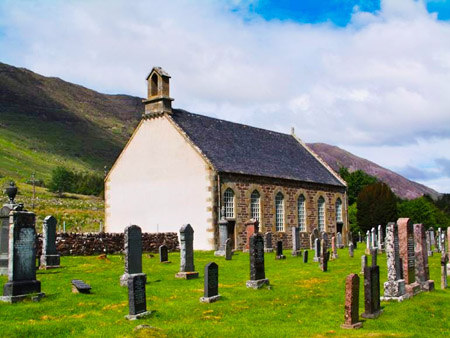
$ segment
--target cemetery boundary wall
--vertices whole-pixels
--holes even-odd
[[[124,233],[105,233],[57,233],[56,238],[56,247],[59,254],[63,256],[83,256],[103,254],[116,254],[123,253],[124,243]],[[174,232],[169,232],[165,233],[142,233],[142,238],[143,252],[157,253],[160,245],[166,244],[169,251],[179,251],[179,246],[178,235]],[[42,234],[38,234],[37,253],[39,258],[42,251]]]

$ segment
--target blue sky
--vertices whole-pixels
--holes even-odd
[[[307,142],[323,142],[336,145],[442,192],[450,192],[450,40],[450,1],[383,0],[379,1],[319,0],[286,1],[226,0],[221,1],[199,0],[134,0],[131,6],[128,0],[28,0],[0,0],[0,62],[27,68],[47,76],[54,76],[106,93],[124,93],[143,97],[146,92],[145,76],[154,65],[162,66],[172,76],[171,93],[175,99],[174,106],[198,113],[287,133],[294,127],[298,136]]]

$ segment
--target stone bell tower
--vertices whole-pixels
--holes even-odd
[[[145,105],[145,111],[144,116],[149,116],[162,114],[167,113],[171,114],[172,110],[171,103],[174,99],[169,97],[169,83],[170,75],[166,72],[160,67],[154,67],[146,79],[148,84],[148,90],[147,99],[143,100],[143,102]]]

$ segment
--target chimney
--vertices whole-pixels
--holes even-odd
[[[154,67],[150,73],[146,78],[148,86],[148,90],[147,99],[143,100],[143,102],[145,105],[145,109],[144,116],[161,115],[159,114],[169,113],[169,115],[172,111],[171,103],[173,99],[169,97],[169,83],[170,75],[166,72],[160,67]]]

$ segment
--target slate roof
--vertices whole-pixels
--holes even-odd
[[[291,135],[271,131],[191,113],[180,109],[173,109],[173,113],[170,115],[175,122],[204,154],[211,162],[218,172],[233,173],[288,179],[299,181],[320,183],[330,185],[343,187],[344,185],[300,143]]]

